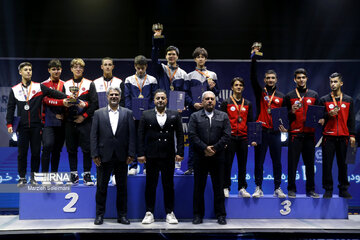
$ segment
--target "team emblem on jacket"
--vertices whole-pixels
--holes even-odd
[[[279,103],[279,99],[277,99],[273,100],[277,103]]]
[[[312,102],[309,98],[306,102],[309,104],[313,103]]]
[[[344,104],[341,105],[342,108],[346,108],[346,105]]]
[[[333,103],[332,105],[331,103],[329,106],[329,109],[333,109],[334,107]]]
[[[235,111],[237,109],[233,106],[231,106],[230,109],[231,111]]]
[[[32,94],[35,94],[37,92],[34,90],[33,89]]]
[[[84,88],[83,86],[82,91],[85,91],[85,87]]]

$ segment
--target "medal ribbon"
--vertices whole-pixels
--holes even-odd
[[[303,100],[303,99],[308,91],[308,88],[306,91],[304,95],[302,96],[304,97],[301,97],[299,92],[297,88],[295,89],[296,91],[297,97],[298,97],[300,102],[304,101]]]
[[[268,108],[270,108],[271,104],[272,101],[276,91],[275,89],[270,99],[265,101],[268,101]],[[266,93],[266,94],[269,98],[269,96],[268,92],[265,86],[264,89]]]
[[[172,80],[173,80],[176,73],[177,72],[178,68],[175,70],[173,74],[171,74],[171,71],[169,67],[167,66],[166,66],[168,70],[169,77],[170,85],[172,85]]]
[[[196,71],[207,78],[210,78],[209,74],[208,76],[208,71],[204,72],[200,71],[201,70],[196,69]]]
[[[76,87],[77,86],[79,90],[76,95],[76,97],[78,97],[80,92],[81,86],[83,82],[84,79],[82,79],[79,86],[78,82],[77,84]],[[75,86],[75,81],[73,79],[73,86]]]
[[[335,106],[339,106],[337,104],[337,102],[332,92],[331,95],[333,102]],[[342,105],[342,101],[343,95],[341,92],[340,97],[340,106]],[[340,110],[341,108],[338,109]]]
[[[238,110],[239,116],[242,108],[243,108],[244,104],[244,98],[242,98],[242,102],[240,108],[239,107],[233,96],[230,96],[230,97],[232,101],[236,107],[236,109]]]
[[[31,91],[32,85],[32,81],[27,92],[26,94],[23,88],[23,86],[20,87],[22,87],[22,91],[24,95],[24,97],[26,100],[27,104],[29,104],[29,99]]]
[[[113,78],[110,80],[110,83],[106,84],[106,82],[103,77],[103,80],[106,92],[107,92],[107,89],[109,85],[111,86]]]
[[[56,90],[59,91],[60,87],[60,80],[59,80],[57,85]],[[54,90],[55,88],[55,86],[54,88],[55,84],[52,80],[51,83],[52,81],[52,86]]]
[[[147,74],[145,75],[144,80],[142,84],[142,85],[141,87],[138,79],[135,73],[135,79],[137,83],[137,85],[140,91],[141,96],[142,94],[142,89],[145,83],[147,76]]]

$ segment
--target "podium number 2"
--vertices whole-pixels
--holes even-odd
[[[291,207],[290,209],[291,203],[291,201],[287,200],[284,201],[280,204],[284,206],[283,209],[280,210],[280,214],[284,216],[289,214],[291,211]]]
[[[77,208],[73,207],[76,203],[77,202],[79,197],[77,193],[72,192],[67,194],[66,193],[65,199],[71,199],[70,201],[63,209],[64,212],[75,212]]]

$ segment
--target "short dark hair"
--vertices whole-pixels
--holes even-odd
[[[62,65],[59,59],[53,59],[49,61],[48,66],[49,69],[54,67],[57,68],[62,68]]]
[[[204,48],[198,47],[194,50],[193,55],[192,53],[193,58],[197,58],[199,55],[203,55],[207,60],[208,56],[208,53],[206,49]]]
[[[142,55],[139,55],[135,57],[134,62],[135,65],[147,65],[147,61],[146,57]]]
[[[157,93],[163,93],[166,95],[167,95],[165,90],[163,89],[157,89],[154,93],[154,99]]]
[[[30,66],[32,69],[32,64],[29,62],[23,62],[19,64],[18,68],[19,72],[23,67],[28,66]]]
[[[170,51],[175,51],[178,57],[179,55],[179,49],[177,47],[173,46],[169,46],[166,50],[166,54]]]
[[[277,79],[277,74],[274,70],[270,69],[271,70],[267,70],[264,75],[266,78],[266,75],[270,74],[274,74],[276,77]]]
[[[233,86],[236,81],[238,81],[243,84],[244,87],[245,85],[245,83],[243,78],[240,77],[236,77],[232,79],[231,83],[231,87],[233,87]]]
[[[102,60],[102,65],[105,60],[110,60],[113,64],[113,59],[109,57],[104,57]]]
[[[340,81],[341,80],[342,82],[342,75],[340,73],[336,72],[332,73],[329,77],[329,79],[338,77]]]
[[[296,78],[297,74],[304,74],[307,78],[307,71],[303,68],[300,68],[296,69],[294,73],[294,77]]]

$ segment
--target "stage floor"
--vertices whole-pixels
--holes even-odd
[[[143,233],[180,234],[252,234],[264,233],[273,234],[297,234],[298,238],[302,234],[321,235],[349,237],[354,236],[360,237],[360,215],[349,215],[349,219],[345,220],[319,219],[259,219],[228,219],[228,224],[223,226],[217,224],[215,219],[205,219],[203,224],[197,225],[193,225],[190,220],[180,220],[179,224],[175,225],[168,224],[162,219],[156,220],[155,223],[148,225],[141,224],[141,220],[132,220],[130,225],[117,224],[116,219],[105,219],[104,224],[99,226],[93,225],[93,219],[39,220],[19,220],[19,215],[8,215],[6,216],[0,216],[0,236],[8,235],[39,234],[52,234],[81,233],[106,234],[110,233],[123,234]]]

